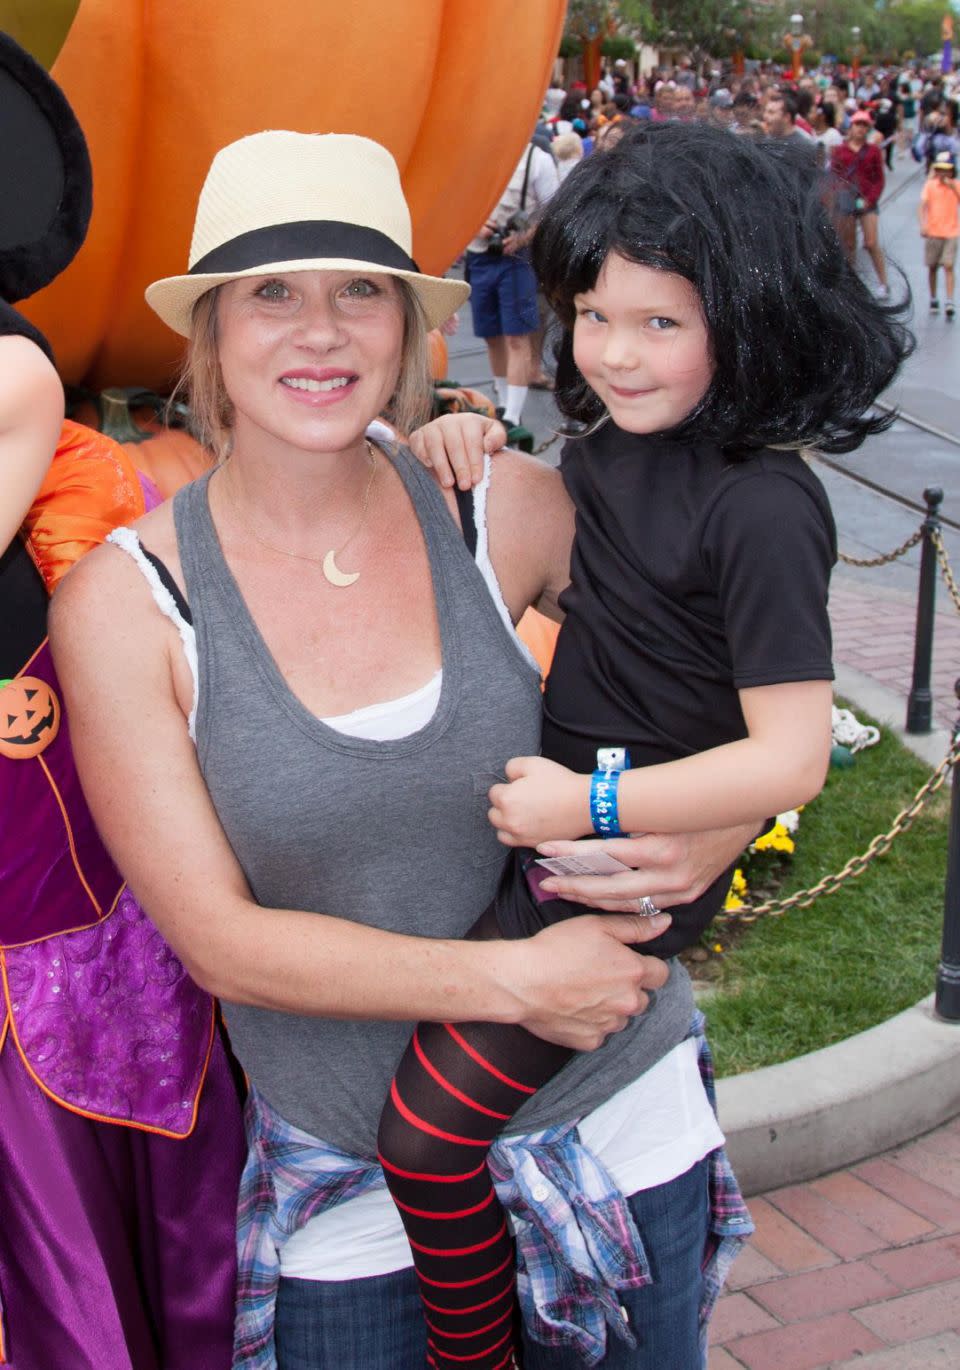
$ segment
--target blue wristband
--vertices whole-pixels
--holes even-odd
[[[620,776],[623,770],[631,768],[629,754],[625,748],[600,748],[597,752],[597,768],[592,774],[590,796],[590,812],[594,831],[600,836],[606,838],[622,835],[619,823],[617,793]]]

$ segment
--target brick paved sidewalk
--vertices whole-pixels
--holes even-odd
[[[786,1187],[748,1201],[758,1231],[736,1264],[712,1324],[709,1370],[822,1370],[927,1370],[960,1368],[960,1118],[911,1143],[877,1158],[808,1183]]]
[[[758,1231],[736,1264],[711,1326],[710,1370],[960,1370],[960,1118],[921,1138],[879,1157],[812,1181],[775,1190],[748,1201]],[[830,603],[836,661],[857,669],[906,699],[911,682],[916,604],[913,595],[879,588],[841,573],[833,581]],[[948,602],[936,614],[932,683],[935,725],[951,727],[957,715],[953,684],[960,673],[960,617]]]
[[[857,669],[906,699],[911,687],[917,595],[871,585],[837,572],[833,578],[830,595],[830,614],[834,637],[834,654],[836,661]],[[935,726],[951,729],[957,717],[957,706],[954,685],[960,674],[960,615],[949,600],[940,598],[935,616],[931,685]]]

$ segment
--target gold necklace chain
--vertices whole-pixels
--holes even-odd
[[[357,536],[363,527],[368,510],[373,484],[378,468],[375,448],[368,438],[364,440],[371,465],[370,474],[363,494],[359,519],[349,537],[336,549],[332,548],[322,555],[298,553],[271,543],[258,534],[244,514],[237,500],[235,492],[231,492],[234,509],[246,530],[259,544],[280,555],[321,565],[325,577],[330,584],[342,588],[355,583],[359,578],[360,572],[346,573],[340,571],[336,564],[336,559]]]

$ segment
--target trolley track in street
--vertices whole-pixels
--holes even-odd
[[[926,516],[927,510],[924,504],[901,493],[846,466],[838,458],[813,450],[814,459],[855,483],[901,506]],[[875,408],[886,414],[895,414],[897,421],[926,433],[935,438],[938,443],[954,448],[960,447],[960,437],[892,405],[877,400]],[[948,516],[941,511],[937,513],[941,525],[960,532],[960,522]]]

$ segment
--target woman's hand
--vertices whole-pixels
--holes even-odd
[[[494,453],[504,447],[507,436],[504,424],[480,414],[452,414],[443,416],[414,431],[409,440],[409,448],[423,465],[433,470],[440,485],[449,488],[456,484],[463,490],[471,489],[482,480],[485,455]]]
[[[504,958],[499,976],[518,1001],[515,1021],[542,1038],[580,1051],[597,1049],[611,1032],[621,1031],[632,1016],[647,1010],[650,990],[662,987],[669,975],[665,961],[637,954],[629,947],[662,934],[670,924],[669,914],[652,917],[586,915],[561,922],[525,940],[486,944]]]
[[[590,804],[590,777],[581,775],[542,757],[519,757],[510,759],[505,768],[508,783],[494,785],[489,792],[491,806],[487,818],[497,830],[499,840],[507,846],[536,846],[541,842],[556,838],[576,838],[591,831]]]
[[[730,828],[694,833],[662,834],[649,833],[632,837],[570,841],[548,841],[538,846],[541,855],[556,856],[583,854],[595,850],[601,850],[632,868],[629,872],[608,876],[549,876],[541,881],[542,888],[555,893],[567,900],[611,912],[636,911],[638,898],[648,897],[657,905],[670,906],[689,903],[698,898],[757,836],[761,826],[750,823]]]

